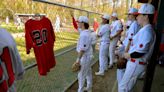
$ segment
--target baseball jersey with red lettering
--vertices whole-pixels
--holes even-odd
[[[50,68],[54,67],[55,65],[56,64],[53,50],[55,38],[55,34],[54,34],[52,25],[49,19],[45,17],[42,17],[40,20],[36,20],[32,19],[28,20],[25,24],[25,32],[26,46],[26,50],[28,55],[30,53],[30,49],[33,48],[34,50],[35,55],[38,67],[38,68],[40,75],[46,75],[48,71],[49,73]]]

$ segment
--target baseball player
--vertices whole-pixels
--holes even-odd
[[[24,69],[23,64],[20,58],[20,56],[16,47],[16,44],[12,36],[4,29],[0,28],[0,92],[16,92],[16,87],[15,80],[22,79],[24,73]],[[2,89],[2,85],[3,87],[5,89]]]
[[[92,45],[93,52],[95,52],[95,48],[97,40],[97,36],[95,31],[93,29],[89,29],[91,33]],[[74,28],[80,33],[81,33],[81,25],[77,24],[78,21],[76,22],[74,17],[72,13],[71,14],[72,20]],[[91,57],[94,58],[94,55],[92,53]],[[81,17],[80,15],[79,20],[81,20],[82,16]]]
[[[123,29],[122,23],[121,23],[119,19],[118,21],[118,17],[117,13],[113,12],[115,13],[112,13],[112,18],[111,16],[112,20],[112,24],[110,26],[111,33],[110,34],[110,41],[109,52],[110,60],[109,69],[113,68],[113,63],[114,63],[116,59],[115,55],[115,51],[117,43],[120,38],[121,33]]]
[[[129,18],[127,25],[128,23],[127,28],[127,30],[125,36],[125,38],[124,38],[122,46],[119,48],[119,52],[115,54],[118,54],[119,58],[123,58],[123,54],[124,52],[128,52],[129,46],[131,42],[132,37],[139,31],[140,27],[136,20],[136,16],[138,15],[134,15],[139,11],[135,8],[130,8],[128,14],[128,20]],[[119,65],[117,71],[117,76],[118,86],[124,74],[125,70],[125,68],[119,68]]]
[[[87,80],[87,88],[86,86],[85,91],[91,92],[92,90],[92,77],[91,62],[91,56],[93,52],[92,51],[92,44],[91,35],[90,37],[91,33],[89,29],[88,31],[89,26],[89,22],[87,17],[85,16],[80,16],[78,22],[78,24],[81,29],[80,36],[78,41],[76,51],[77,49],[78,55],[76,62],[79,63],[80,63],[81,67],[80,71],[78,73],[78,81],[79,85],[78,92],[82,92],[84,91],[84,87],[85,79]]]
[[[99,71],[94,74],[97,75],[102,75],[103,76],[104,75],[104,71],[107,70],[108,66],[107,68],[108,58],[109,48],[110,38],[109,40],[110,29],[109,20],[110,16],[108,14],[104,14],[102,17],[102,24],[100,28],[99,27],[98,37],[100,37],[100,43],[99,58]]]
[[[149,59],[152,54],[154,44],[156,39],[154,31],[151,25],[151,19],[154,13],[155,9],[153,5],[149,4],[143,4],[139,10],[138,13],[137,20],[138,24],[142,26],[142,27],[137,33],[131,40],[132,40],[131,42],[129,51],[124,53],[124,58],[128,59],[128,60],[125,72],[121,81],[119,85],[118,92],[130,92],[134,86],[138,77],[145,71],[146,66],[145,66]]]

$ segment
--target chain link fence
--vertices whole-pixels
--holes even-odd
[[[100,12],[107,13],[111,13],[113,9],[113,7],[117,7],[116,11],[121,11],[119,17],[124,18],[125,14],[126,4],[128,5],[127,0],[117,0],[118,2],[114,3],[110,3],[113,1],[117,1],[115,0],[110,0],[112,1],[106,0],[1,0],[0,9],[0,23],[2,27],[7,29],[13,36],[17,44],[17,47],[21,56],[21,58],[26,69],[26,72],[23,80],[17,81],[17,92],[62,92],[66,90],[71,84],[75,82],[77,78],[76,73],[72,73],[71,70],[71,66],[76,59],[77,55],[76,51],[75,50],[77,40],[79,36],[79,33],[73,28],[72,19],[70,12],[73,12],[75,19],[77,20],[79,16],[84,15],[84,16],[88,16],[90,24],[90,27],[92,30],[94,18],[97,18],[97,21],[101,22],[101,14],[97,13]],[[49,72],[47,76],[40,76],[37,69],[36,65],[35,56],[33,50],[31,50],[31,52],[28,56],[26,53],[25,43],[24,24],[26,21],[36,13],[43,14],[48,17],[51,21],[54,29],[54,32],[56,36],[56,40],[54,48],[54,51],[57,65]],[[93,61],[93,65],[95,62],[98,58],[98,51],[96,51],[94,60]],[[3,6],[8,6],[7,8]],[[115,5],[117,6],[112,6]],[[96,12],[91,12],[94,11]]]
[[[17,81],[17,92],[62,92],[66,90],[72,83],[76,81],[77,77],[76,78],[76,73],[72,73],[71,70],[71,66],[76,59],[77,55],[76,51],[75,50],[77,40],[79,36],[79,33],[73,28],[72,19],[70,13],[71,12],[73,12],[75,19],[77,20],[79,16],[84,15],[84,16],[88,16],[90,24],[90,29],[91,27],[92,29],[93,25],[94,18],[97,18],[97,21],[101,22],[101,16],[102,15],[97,12],[110,13],[113,11],[113,6],[114,7],[118,8],[114,11],[121,11],[119,17],[124,18],[125,11],[128,5],[127,0],[1,0],[0,9],[0,21],[1,27],[6,28],[13,36],[17,44],[17,47],[21,56],[21,58],[26,69],[26,72],[23,80]],[[54,29],[54,32],[56,36],[56,40],[54,48],[55,58],[56,56],[57,65],[49,72],[47,76],[40,76],[37,69],[36,65],[35,56],[33,50],[31,50],[31,52],[28,56],[26,53],[25,43],[24,24],[26,21],[36,13],[43,14],[48,17],[51,21]],[[98,58],[98,51],[96,51],[94,60],[93,61],[93,65],[95,62]],[[94,11],[96,12],[91,12]]]
[[[95,17],[99,20],[101,19],[100,17],[101,15],[96,13],[84,11],[85,10],[80,10],[77,8],[72,9],[72,8],[58,6],[49,4],[34,2],[30,1],[32,10],[33,9],[32,13],[25,11],[28,9],[22,8],[22,12],[16,13],[13,15],[13,19],[9,20],[9,23],[1,23],[1,27],[5,28],[11,33],[15,40],[17,44],[17,47],[19,51],[21,58],[26,69],[26,71],[23,80],[17,81],[17,92],[61,92],[63,91],[76,80],[76,73],[72,73],[71,71],[71,67],[74,61],[76,60],[77,54],[75,50],[77,40],[79,36],[79,33],[73,28],[72,19],[71,14],[70,16],[70,11],[74,13],[76,20],[80,15],[88,16],[90,20],[90,26],[92,29],[92,25]],[[47,76],[40,76],[37,69],[36,65],[35,56],[32,48],[30,55],[29,53],[27,56],[26,52],[25,43],[24,24],[29,18],[32,14],[36,14],[35,13],[45,14],[51,21],[53,26],[56,38],[55,46],[54,47],[54,51],[56,58],[57,65],[51,70]],[[95,56],[95,57],[93,61],[96,61],[98,53],[96,51]],[[29,3],[26,3],[25,6],[28,6]],[[54,9],[57,9],[54,11],[50,11]],[[36,10],[40,10],[39,12]]]

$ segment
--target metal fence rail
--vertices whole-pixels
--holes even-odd
[[[49,4],[58,6],[70,9],[77,10],[90,13],[102,15],[103,14],[95,12],[82,9],[69,6],[62,4],[52,2],[43,0],[34,0],[32,1],[39,2]]]

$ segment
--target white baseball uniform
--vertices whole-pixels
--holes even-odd
[[[138,21],[133,21],[130,26],[129,28],[126,32],[125,39],[123,40],[123,44],[120,48],[120,52],[118,53],[121,55],[118,55],[122,57],[124,52],[126,51],[124,50],[128,47],[127,46],[130,38],[131,40],[135,34],[139,31],[140,27],[138,23],[136,22]],[[125,71],[125,69],[117,69],[117,76],[118,86],[119,84],[120,83]]]
[[[127,47],[129,40],[130,38],[131,40],[133,36],[139,31],[140,27],[138,23],[136,22],[138,21],[133,21],[129,28],[126,32],[125,38],[123,42],[123,44],[126,48]]]
[[[109,51],[110,61],[110,65],[114,65],[112,64],[114,63],[116,58],[115,55],[115,51],[117,43],[120,37],[120,35],[116,36],[118,37],[113,38],[110,42]],[[120,21],[121,20],[116,20],[115,22],[114,20],[110,26],[111,32],[110,36],[114,36],[115,35],[124,28],[121,27],[123,27]]]
[[[99,30],[98,34],[100,37],[100,43],[99,58],[99,72],[104,73],[105,70],[107,70],[108,57],[109,49],[109,45],[110,41],[109,37],[110,33],[110,25],[108,24],[104,24],[103,26],[102,24]]]
[[[23,64],[20,58],[20,56],[16,47],[16,44],[12,36],[4,29],[0,28],[0,54],[1,56],[3,52],[4,54],[3,49],[7,47],[9,51],[10,57],[11,58],[12,70],[14,74],[15,79],[21,79],[24,73],[24,69]],[[7,81],[9,78],[7,70],[6,70],[7,68],[4,62],[6,62],[1,60],[1,64],[3,68],[4,75],[4,79]],[[11,86],[8,85],[8,91],[11,92],[16,92],[16,90],[15,85],[16,87],[15,82],[14,80],[13,84],[9,85]]]
[[[97,41],[97,36],[96,32],[93,31],[95,30],[90,30],[91,32],[92,45],[93,53],[95,52],[95,48]],[[91,57],[93,58],[95,56],[92,55]]]
[[[77,52],[80,52],[81,50],[85,51],[80,61],[81,68],[79,72],[78,73],[78,81],[79,85],[78,92],[82,92],[84,91],[84,87],[85,79],[87,79],[87,89],[91,89],[92,87],[92,75],[91,62],[92,48],[92,44],[91,35],[90,37],[91,33],[90,30],[84,30],[82,31],[81,31],[79,39],[77,45]]]
[[[134,52],[144,53],[146,54],[142,57],[138,58],[132,58],[128,59],[127,65],[126,68],[125,73],[119,85],[119,91],[117,92],[127,92],[131,91],[135,84],[138,77],[145,71],[145,66],[146,68],[145,64],[149,61],[144,61],[149,59],[146,59],[151,56],[152,52],[152,51],[149,50],[152,49],[154,47],[155,39],[156,38],[154,33],[153,30],[152,26],[149,24],[148,24],[146,25],[139,30],[139,31],[132,39],[131,45],[128,53],[130,54]]]

